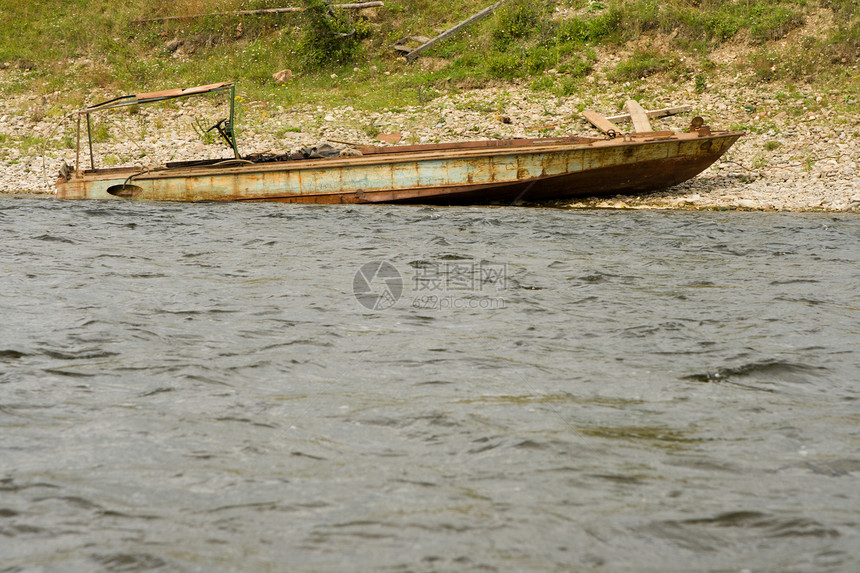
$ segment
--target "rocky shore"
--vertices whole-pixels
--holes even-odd
[[[860,212],[860,104],[837,92],[817,93],[806,87],[752,89],[730,85],[710,87],[701,94],[655,81],[637,86],[637,98],[648,110],[688,103],[692,112],[651,121],[655,129],[686,129],[694,115],[702,116],[711,127],[738,129],[748,132],[720,161],[687,183],[659,192],[642,195],[587,198],[560,203],[574,208],[715,209]],[[328,109],[312,106],[285,108],[262,102],[240,102],[242,111],[238,120],[240,151],[244,154],[267,151],[283,152],[313,145],[323,140],[369,144],[437,142],[576,134],[598,136],[598,132],[580,117],[584,107],[609,115],[620,113],[622,103],[635,94],[595,83],[578,96],[560,98],[516,85],[445,94],[422,105],[368,112],[356,106]],[[229,156],[229,150],[201,131],[225,115],[225,106],[197,98],[138,109],[130,108],[105,114],[94,127],[99,166],[126,165],[153,166],[172,161]],[[0,194],[32,194],[50,196],[56,175],[64,163],[74,164],[74,124],[64,116],[74,111],[59,92],[36,98],[21,96],[0,99]],[[12,80],[13,71],[0,71],[0,84]]]

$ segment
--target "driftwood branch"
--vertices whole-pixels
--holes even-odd
[[[286,7],[280,8],[225,12],[210,13],[181,16],[175,16],[158,18],[133,20],[131,24],[138,24],[169,21],[184,20],[213,16],[235,16],[258,15],[302,12],[306,8],[298,7]],[[383,1],[371,1],[367,2],[334,5],[334,7],[344,9],[353,9],[357,10],[384,6]]]
[[[505,2],[501,0],[477,13],[453,27],[413,50],[406,55],[407,61],[412,61],[422,52],[453,35],[462,29],[475,22],[489,15]]]

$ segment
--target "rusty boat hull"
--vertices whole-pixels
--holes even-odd
[[[362,156],[255,163],[240,159],[172,165],[156,169],[122,168],[71,171],[57,181],[56,197],[64,199],[148,200],[167,201],[274,201],[304,203],[399,203],[468,204],[506,203],[652,191],[670,187],[694,177],[720,158],[743,133],[704,130],[691,132],[651,132],[606,139],[574,137],[386,147],[359,147]]]

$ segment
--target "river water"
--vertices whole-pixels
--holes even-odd
[[[165,204],[4,198],[0,208],[0,571],[655,571],[858,571],[860,554],[860,217],[818,214],[566,211],[557,209],[304,206],[258,204]]]

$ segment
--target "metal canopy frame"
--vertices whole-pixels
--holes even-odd
[[[234,130],[235,100],[235,84],[231,82],[221,82],[208,85],[121,96],[84,108],[78,112],[76,155],[75,171],[80,171],[81,117],[86,115],[87,129],[87,135],[89,147],[91,169],[95,170],[94,155],[92,141],[90,114],[113,109],[135,105],[153,103],[190,96],[229,91],[230,101],[230,108],[229,117],[222,127],[222,121],[215,126],[233,150],[235,158],[240,158]]]

